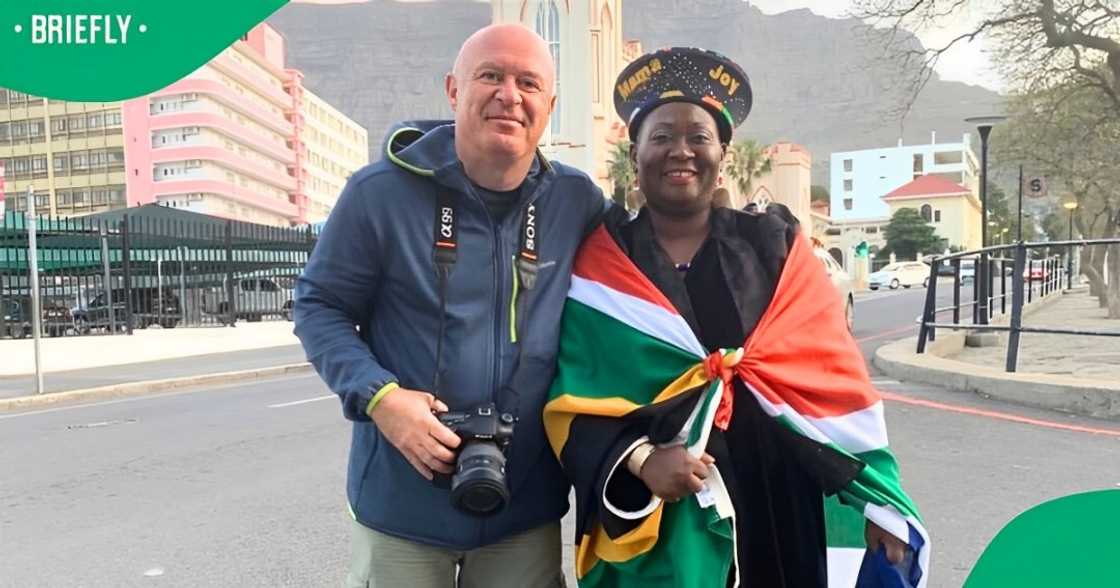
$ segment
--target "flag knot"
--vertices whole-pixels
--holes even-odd
[[[731,350],[721,350],[712,353],[704,359],[705,374],[709,381],[719,379],[722,383],[722,392],[720,400],[714,419],[714,425],[723,430],[727,430],[730,422],[733,410],[733,389],[732,380],[744,355],[742,347]]]

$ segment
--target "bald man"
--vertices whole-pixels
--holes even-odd
[[[555,104],[555,67],[545,41],[519,25],[498,25],[479,30],[464,43],[444,86],[455,120],[400,125],[386,137],[384,158],[351,176],[296,287],[295,328],[309,359],[328,386],[340,397],[344,416],[353,422],[347,497],[353,518],[351,567],[347,587],[562,587],[560,519],[566,512],[569,485],[546,442],[540,416],[554,374],[560,317],[576,248],[607,205],[601,193],[583,173],[544,158],[536,149]],[[468,443],[469,436],[442,423],[439,416],[451,409],[488,424],[504,413],[516,418],[511,441]],[[476,487],[462,481],[473,476],[491,481]]]

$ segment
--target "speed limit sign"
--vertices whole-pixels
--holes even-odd
[[[1025,177],[1023,189],[1027,196],[1033,198],[1041,198],[1047,196],[1047,184],[1045,178],[1041,176]]]

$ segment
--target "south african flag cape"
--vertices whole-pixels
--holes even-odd
[[[735,559],[735,515],[716,463],[703,492],[670,505],[653,498],[646,505],[612,505],[604,489],[630,447],[598,454],[585,448],[611,446],[611,439],[594,438],[612,427],[595,426],[665,409],[687,411],[675,439],[697,455],[705,449],[711,427],[726,427],[732,412],[731,379],[741,379],[765,413],[783,425],[856,463],[849,483],[825,501],[830,586],[926,586],[930,559],[930,540],[914,505],[901,488],[898,465],[889,448],[881,398],[872,385],[861,354],[847,328],[834,288],[804,235],[796,235],[769,306],[742,347],[709,355],[676,309],[624,253],[603,225],[588,237],[577,256],[562,325],[558,372],[543,416],[549,442],[580,493],[593,492],[591,502],[580,501],[575,571],[581,587],[623,587],[724,588]],[[892,568],[882,555],[865,552],[863,534],[867,518],[911,546],[906,562]],[[749,585],[749,570],[742,570],[742,585]]]

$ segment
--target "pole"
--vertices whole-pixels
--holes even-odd
[[[1015,248],[1014,268],[1012,278],[1013,289],[1012,300],[1012,309],[1005,367],[1006,372],[1015,372],[1017,368],[1018,354],[1022,323],[1022,316],[1024,292],[1023,275],[1026,264],[1026,247],[1021,241]]]
[[[112,287],[111,265],[110,252],[108,242],[108,233],[106,225],[103,221],[100,227],[101,249],[103,272],[103,279],[105,298],[109,310],[108,315],[110,333],[115,333],[116,329],[116,319],[111,297]],[[88,310],[88,299],[85,304]],[[87,312],[87,327],[89,324]]]
[[[1021,242],[1023,239],[1023,167],[1021,163],[1019,166],[1018,203],[1018,219],[1017,240]]]
[[[183,325],[187,325],[187,300],[185,290],[185,256],[186,246],[180,246],[176,248],[179,255],[179,305],[179,323]]]
[[[980,187],[981,209],[981,248],[986,248],[988,243],[987,234],[987,179],[988,157],[988,140],[992,125],[980,125],[978,129],[981,139],[981,178]],[[988,284],[988,255],[985,251],[982,255],[976,267],[976,283],[979,290],[978,295],[978,317],[981,325],[989,324],[988,309],[989,304],[988,297],[989,293]]]
[[[1072,289],[1073,273],[1073,257],[1075,249],[1073,246],[1067,247],[1067,289]],[[1069,236],[1068,240],[1073,241],[1073,217],[1075,209],[1071,207],[1069,217]]]
[[[131,257],[131,231],[129,215],[125,214],[120,222],[120,228],[122,240],[122,250],[123,282],[122,286],[124,301],[124,308],[125,332],[129,335],[133,335],[132,290]],[[110,312],[115,312],[115,303],[110,295]]]
[[[227,220],[225,224],[225,243],[226,269],[225,286],[227,301],[227,324],[232,327],[236,326],[237,309],[235,307],[236,298],[233,277],[233,265],[234,263],[232,249],[232,220]]]
[[[35,196],[33,186],[29,186],[27,190],[27,202],[26,217],[28,229],[29,247],[30,290],[31,296],[33,339],[36,381],[36,394],[43,394],[44,386],[41,359],[41,306],[39,286],[39,273],[37,249],[37,225]]]
[[[162,328],[163,324],[163,318],[162,314],[163,310],[162,283],[162,271],[163,255],[161,250],[157,255],[157,298],[155,303],[157,308],[157,322]]]

